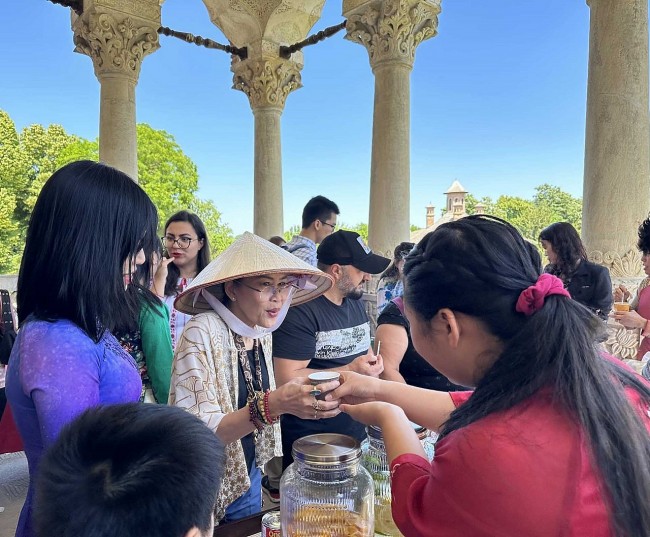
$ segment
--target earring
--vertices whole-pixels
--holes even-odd
[[[234,296],[232,297],[229,296],[229,299],[233,302],[237,301],[236,300],[236,298]]]

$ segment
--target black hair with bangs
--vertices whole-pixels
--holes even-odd
[[[125,293],[123,274],[125,262],[131,263],[140,249],[150,250],[156,240],[157,211],[147,194],[125,173],[103,164],[90,161],[77,161],[60,168],[46,182],[39,195],[30,219],[18,281],[18,316],[21,324],[32,315],[43,320],[68,319],[80,327],[95,341],[99,341],[105,330],[112,330],[118,326],[130,326],[137,318],[139,304],[135,297]],[[132,273],[136,268],[130,266],[126,269]]]

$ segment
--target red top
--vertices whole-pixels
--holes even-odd
[[[600,477],[595,471],[578,425],[563,409],[552,403],[550,390],[544,390],[508,411],[494,414],[453,432],[437,443],[433,462],[412,454],[401,455],[392,462],[392,513],[397,526],[406,537],[424,536],[493,537],[585,537],[614,537],[600,482]],[[650,428],[649,409],[642,405],[636,393],[629,390],[628,395]],[[468,400],[472,392],[452,392],[450,395],[456,407]]]

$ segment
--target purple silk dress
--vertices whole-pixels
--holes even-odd
[[[6,393],[19,431],[23,441],[28,463],[30,479],[27,497],[21,513],[15,537],[31,537],[35,534],[32,515],[35,478],[43,452],[57,437],[62,427],[88,408],[101,404],[109,404],[138,401],[141,390],[141,380],[134,360],[120,346],[116,339],[107,331],[97,344],[91,339],[75,324],[67,320],[52,321],[30,320],[20,328],[11,354],[6,381]]]

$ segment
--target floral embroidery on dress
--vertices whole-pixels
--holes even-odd
[[[142,385],[142,389],[139,402],[143,402],[145,398],[145,392],[148,390],[153,393],[151,381],[148,375],[145,357],[142,348],[141,334],[139,330],[122,333],[118,331],[115,336],[121,347],[125,351],[132,357],[140,374]]]

